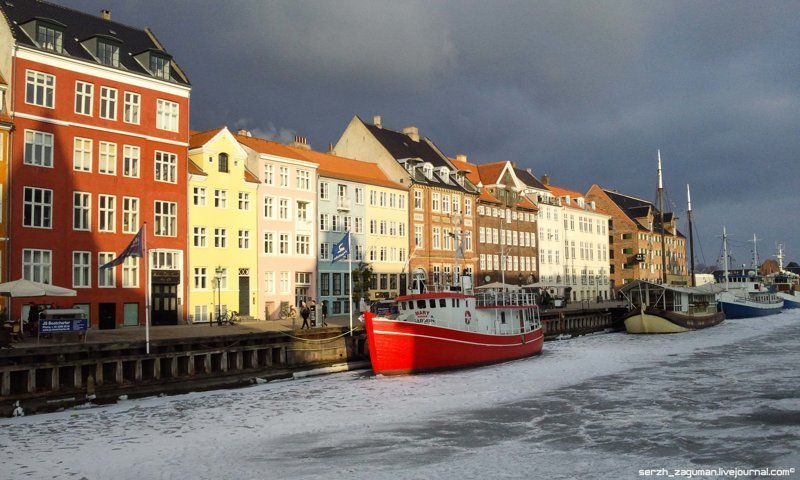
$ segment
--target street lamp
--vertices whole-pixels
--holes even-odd
[[[225,272],[225,270],[219,265],[215,270],[215,278],[217,289],[217,320],[218,324],[221,324],[221,280]]]

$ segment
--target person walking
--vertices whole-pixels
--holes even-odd
[[[310,311],[306,303],[302,301],[300,313],[302,318],[303,318],[303,322],[301,328],[302,329],[306,328],[310,328],[308,321],[309,315],[310,315]]]
[[[327,326],[326,320],[327,318],[328,310],[327,305],[327,301],[325,300],[326,301],[322,301],[322,305],[321,309],[323,326]]]

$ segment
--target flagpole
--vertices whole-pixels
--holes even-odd
[[[150,307],[149,284],[150,279],[148,255],[147,244],[147,224],[145,221],[143,227],[144,228],[143,237],[143,251],[145,278],[145,325],[146,347],[146,353],[150,355],[150,334],[149,330],[150,320]]]
[[[349,316],[350,334],[352,337],[353,333],[353,278],[352,259],[353,253],[351,249],[351,234],[349,229],[347,233],[348,237],[348,251],[349,285],[350,301]]]

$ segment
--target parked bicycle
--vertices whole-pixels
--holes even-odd
[[[218,319],[218,325],[234,325],[239,324],[240,320],[238,316],[238,311],[230,310],[227,315],[223,314]]]

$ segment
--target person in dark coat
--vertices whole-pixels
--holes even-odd
[[[327,301],[323,301],[322,303],[321,310],[323,326],[327,326],[326,320],[327,318],[328,310],[327,305]]]
[[[308,319],[310,315],[310,310],[306,303],[304,301],[301,305],[301,309],[300,312],[302,319],[303,317],[303,322],[301,328],[302,329],[306,328],[310,328],[308,321]]]

